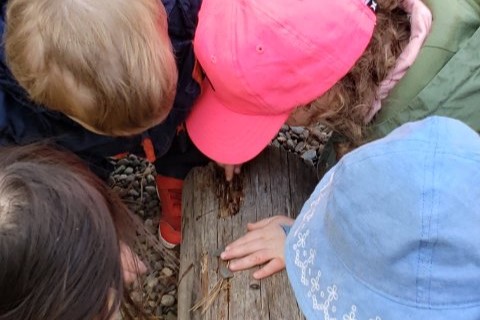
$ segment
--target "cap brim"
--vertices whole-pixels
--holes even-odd
[[[276,135],[289,116],[289,114],[271,115],[249,115],[233,112],[218,100],[212,87],[206,79],[203,85],[202,92],[186,122],[187,130],[192,140],[199,150],[211,159],[217,162],[227,164],[240,164],[252,159],[262,151]]]
[[[328,212],[328,201],[333,183],[331,183],[335,167],[323,178],[310,198],[304,205],[302,211],[294,225],[289,232],[285,246],[285,258],[287,274],[298,304],[307,319],[371,319],[375,320],[388,319],[392,320],[417,319],[429,319],[444,320],[461,318],[467,320],[480,319],[480,307],[477,301],[472,301],[471,306],[434,308],[420,307],[413,304],[384,294],[371,287],[353,274],[339,257],[335,249],[331,244],[331,233],[326,216]],[[370,264],[376,261],[358,261],[359,264]],[[397,280],[392,278],[392,282]]]

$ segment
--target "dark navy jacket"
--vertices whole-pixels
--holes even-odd
[[[197,21],[197,15],[202,0],[162,0],[168,16],[169,33],[177,59],[177,65],[179,72],[177,92],[172,110],[164,122],[150,129],[142,135],[130,137],[107,137],[93,133],[85,129],[61,113],[48,110],[42,106],[36,104],[29,100],[25,91],[18,84],[5,64],[3,41],[0,50],[0,145],[21,145],[46,139],[74,152],[87,161],[98,174],[103,175],[99,171],[108,162],[103,158],[125,152],[141,153],[141,141],[143,136],[149,136],[153,143],[157,158],[162,157],[170,148],[178,125],[184,121],[200,91],[200,85],[191,77],[195,62],[192,42]],[[0,27],[0,33],[4,35],[5,21],[5,5],[7,1],[0,1],[2,8]]]

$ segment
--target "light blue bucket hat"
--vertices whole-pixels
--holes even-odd
[[[301,213],[288,235],[285,254],[287,272],[299,305],[307,319],[369,320],[406,319],[480,319],[480,138],[477,133],[459,121],[443,117],[431,117],[424,120],[403,125],[384,138],[368,144],[347,155],[327,173],[304,206]]]

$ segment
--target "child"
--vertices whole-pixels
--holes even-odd
[[[85,167],[81,161],[72,155],[40,145],[4,148],[0,150],[0,319],[66,319],[77,320],[99,319],[103,320],[112,319],[122,301],[123,292],[121,250],[126,251],[126,245],[135,233],[132,229],[132,217],[119,198]]]
[[[206,74],[202,94],[187,121],[187,129],[196,146],[210,158],[220,163],[238,166],[256,156],[271,140],[286,121],[295,125],[327,124],[353,146],[384,135],[403,123],[435,114],[458,118],[480,131],[480,113],[476,111],[480,98],[480,74],[474,71],[480,67],[480,0],[457,0],[453,1],[431,0],[378,0],[378,4],[373,0],[303,1],[282,0],[273,2],[225,0],[221,4],[205,2],[199,14],[199,23],[194,41],[196,55]]]
[[[180,1],[164,0],[163,5],[157,0],[70,1],[60,0],[10,0],[6,2],[5,31],[3,14],[0,29],[4,34],[5,46],[0,67],[0,145],[21,145],[47,138],[74,152],[84,159],[99,176],[107,178],[112,168],[105,158],[127,152],[146,155],[155,165],[157,172],[157,184],[162,206],[160,236],[170,248],[180,243],[181,188],[183,179],[192,166],[205,162],[204,158],[190,142],[181,126],[200,90],[200,86],[193,77],[195,60],[191,42],[196,24],[200,0]]]
[[[480,178],[480,135],[459,121],[449,118],[434,116],[421,121],[404,124],[382,139],[365,145],[343,157],[322,179],[294,223],[285,221],[286,216],[258,222],[247,235],[228,246],[222,256],[226,259],[238,258],[230,264],[236,271],[264,262],[271,261],[253,276],[262,278],[285,267],[299,306],[308,319],[480,319],[480,237],[478,230],[480,211],[478,204],[480,193],[477,182]],[[276,252],[271,248],[283,248]]]

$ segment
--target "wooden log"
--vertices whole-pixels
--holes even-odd
[[[318,180],[315,169],[305,163],[295,155],[274,147],[269,147],[255,160],[243,167],[241,176],[236,178],[233,183],[226,183],[223,173],[212,164],[208,166],[194,169],[189,175],[184,183],[183,200],[183,240],[181,245],[178,296],[178,319],[223,319],[227,320],[250,319],[286,319],[291,320],[304,319],[297,305],[285,271],[260,281],[254,281],[251,275],[252,271],[237,272],[231,279],[224,279],[220,274],[226,270],[226,263],[217,257],[225,245],[245,234],[247,223],[280,214],[296,217],[304,203],[313,190]],[[192,307],[203,301],[203,306],[193,312]]]

